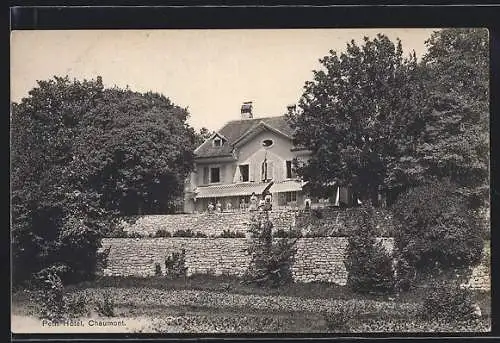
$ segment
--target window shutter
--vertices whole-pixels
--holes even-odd
[[[235,174],[233,180],[233,182],[241,182],[242,180],[242,175],[240,169],[242,167],[238,166],[236,169]]]
[[[208,167],[204,167],[203,170],[203,184],[208,184],[209,182],[209,169]]]
[[[267,172],[267,162],[265,159],[261,166],[261,181],[265,181]]]
[[[221,183],[224,183],[225,171],[225,166],[221,166],[219,169],[219,178]]]
[[[268,161],[268,168],[267,175],[268,173],[267,178],[269,179],[273,179],[274,177],[274,165],[273,161]]]

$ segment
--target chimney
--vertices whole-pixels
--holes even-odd
[[[253,118],[252,109],[252,101],[246,101],[248,102],[243,102],[241,109],[241,119],[251,119]]]

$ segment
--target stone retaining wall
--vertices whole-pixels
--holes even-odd
[[[102,240],[102,249],[110,248],[106,266],[103,271],[103,275],[116,276],[133,276],[146,277],[155,275],[155,264],[159,263],[164,274],[165,270],[165,259],[173,253],[185,249],[185,262],[188,274],[205,273],[237,275],[242,275],[250,261],[244,250],[247,246],[246,239],[230,238],[226,239],[204,238],[107,238]]]
[[[250,262],[250,257],[245,251],[249,241],[244,238],[107,238],[102,241],[103,249],[110,248],[107,265],[103,271],[103,275],[116,276],[136,276],[145,277],[155,275],[155,264],[159,263],[164,273],[164,259],[173,252],[178,252],[185,248],[185,263],[188,275],[197,274],[233,275],[242,276]],[[347,273],[343,262],[347,245],[347,238],[324,237],[326,238],[303,238],[298,240],[295,261],[292,267],[292,273],[295,281],[304,282],[321,281],[345,285],[347,278]],[[388,249],[392,249],[392,239],[384,239],[384,244]]]
[[[250,257],[245,251],[250,241],[245,238],[104,238],[102,242],[102,249],[110,248],[107,264],[101,272],[106,276],[133,276],[146,277],[155,275],[155,264],[159,263],[164,274],[165,270],[165,258],[173,253],[185,248],[185,263],[188,275],[196,274],[233,275],[242,276],[250,262]],[[316,238],[300,238],[297,243],[297,251],[292,268],[292,274],[295,281],[300,282],[326,282],[345,285],[347,280],[347,272],[343,263],[348,243],[345,237],[318,237]],[[490,250],[488,245],[485,250],[482,264],[475,268],[469,281],[465,286],[478,290],[490,290]],[[393,246],[393,238],[381,238],[384,246],[390,252]]]
[[[209,237],[219,236],[225,230],[246,232],[253,213],[236,210],[234,212],[186,214],[166,215],[148,215],[140,217],[133,224],[123,223],[124,231],[131,233],[137,233],[143,236],[152,236],[159,230],[173,233],[178,230],[190,230],[203,233]],[[300,228],[303,234],[312,234],[316,236],[347,236],[356,226],[356,219],[361,215],[359,208],[324,208],[320,210],[321,218],[317,218],[315,212],[302,212],[290,210],[272,210],[269,215],[275,230],[287,229],[291,227]],[[377,233],[381,236],[392,237],[394,224],[390,213],[382,208],[374,212]]]
[[[124,230],[130,233],[139,233],[145,236],[154,235],[158,230],[162,230],[172,233],[180,229],[185,230],[190,229],[194,232],[201,232],[210,237],[218,236],[225,230],[245,232],[247,231],[251,216],[250,212],[238,212],[228,212],[208,214],[209,213],[191,214],[163,215],[149,215],[141,217],[133,224],[123,223]],[[289,228],[293,223],[294,212],[288,211],[274,211],[270,213],[270,218],[273,223],[275,229],[284,228]]]

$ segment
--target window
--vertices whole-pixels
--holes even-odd
[[[261,181],[268,181],[273,179],[273,162],[271,161],[267,161],[267,159],[262,163],[261,170]]]
[[[216,183],[220,182],[220,168],[210,168],[210,183]]]
[[[213,145],[216,147],[220,147],[222,144],[222,140],[220,138],[216,137],[213,141]]]
[[[240,174],[240,181],[245,182],[249,181],[249,166],[248,164],[246,165],[241,165],[239,166]]]
[[[295,178],[297,176],[295,171],[293,167],[293,162],[291,161],[286,161],[286,178],[291,179],[291,178]]]
[[[297,200],[297,192],[286,192],[285,195],[285,199],[286,203],[292,202],[296,202]]]
[[[272,146],[273,145],[273,141],[271,139],[267,139],[262,141],[262,145],[266,148],[268,148]]]
[[[261,181],[266,181],[267,179],[267,175],[268,167],[267,160],[264,160],[261,167]]]
[[[286,161],[286,178],[292,178],[292,161]]]

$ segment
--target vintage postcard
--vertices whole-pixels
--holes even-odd
[[[489,31],[482,28],[363,29],[15,30],[11,32],[11,188],[12,296],[11,329],[13,333],[350,333],[491,332],[489,181]]]

